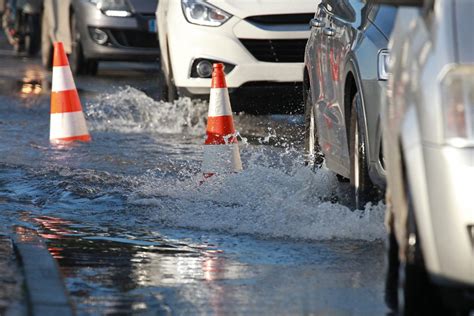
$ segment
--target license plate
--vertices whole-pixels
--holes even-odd
[[[154,33],[158,32],[157,31],[156,25],[156,21],[155,19],[151,19],[149,20],[148,21],[148,31]]]

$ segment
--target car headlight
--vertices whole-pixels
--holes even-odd
[[[98,9],[102,11],[102,13],[108,16],[115,17],[128,17],[133,15],[132,11],[130,6],[127,0],[88,0],[92,3],[95,4]]]
[[[208,3],[204,0],[181,0],[183,12],[185,17],[189,23],[201,25],[206,26],[220,26],[230,19],[232,15]]]
[[[378,55],[378,79],[381,80],[388,80],[389,74],[389,65],[390,55],[388,50],[381,50]]]
[[[474,145],[474,64],[467,66],[460,66],[454,67],[447,71],[442,78],[440,91],[444,118],[444,133],[447,142],[455,146],[465,147]]]

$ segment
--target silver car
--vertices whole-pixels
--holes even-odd
[[[96,74],[99,61],[154,61],[159,57],[159,45],[156,34],[156,24],[155,11],[159,0],[44,0],[44,10],[42,22],[42,54],[44,66],[50,67],[52,58],[52,42],[57,41],[62,41],[69,56],[70,67],[73,73]]]
[[[388,98],[383,108],[384,145],[387,175],[387,225],[390,233],[389,264],[387,283],[387,304],[394,309],[398,308],[397,285],[402,280],[404,295],[404,315],[411,315],[467,315],[474,310],[474,66],[474,39],[472,31],[474,24],[474,0],[375,0],[380,3],[410,3],[412,7],[399,10],[389,47],[391,56],[390,67],[392,73],[388,86]],[[398,270],[404,271],[399,277]]]
[[[385,68],[388,58],[387,47],[395,16],[396,8],[374,5],[372,1],[334,0],[321,0],[311,24],[312,30],[306,47],[304,77],[306,141],[306,150],[310,164],[321,164],[321,153],[324,155],[326,166],[337,174],[340,181],[350,181],[354,189],[354,201],[357,208],[364,206],[366,202],[379,196],[375,187],[383,189],[385,185],[385,174],[382,156],[382,135],[380,126],[380,97],[386,86],[387,73]]]

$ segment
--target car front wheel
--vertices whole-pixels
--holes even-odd
[[[316,118],[315,107],[312,101],[311,91],[307,91],[305,101],[305,161],[305,165],[309,166],[312,168],[316,168],[321,166],[324,160],[323,155],[321,152],[319,145],[316,124]]]
[[[414,208],[412,194],[410,189],[410,185],[406,181],[405,186],[406,197],[408,209],[408,240],[407,245],[406,260],[405,264],[400,265],[402,278],[403,300],[403,315],[407,316],[426,315],[452,315],[451,311],[447,310],[442,301],[435,287],[431,283],[426,269],[416,222],[414,214]]]
[[[48,23],[46,14],[44,12],[42,16],[41,37],[41,51],[42,65],[48,70],[50,70],[52,66],[53,54],[53,45],[50,36],[50,28]]]
[[[361,107],[361,101],[359,93],[356,93],[352,100],[352,106],[350,122],[350,147],[349,145],[351,163],[350,176],[350,182],[353,188],[354,202],[356,208],[359,209],[364,206],[368,202],[374,200],[376,190],[369,177],[365,141],[363,136],[361,123],[358,117],[358,111]]]
[[[75,74],[86,74],[95,75],[98,70],[98,62],[94,60],[89,60],[84,57],[81,40],[80,30],[79,32],[78,25],[77,17],[73,12],[71,15],[71,36],[72,40],[71,44],[72,48],[71,53],[69,56],[69,61],[72,73]]]

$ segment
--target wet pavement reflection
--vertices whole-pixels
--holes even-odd
[[[106,228],[101,231],[76,223],[49,216],[31,217],[29,221],[36,224],[41,236],[47,239],[49,251],[59,262],[74,304],[79,314],[128,313],[132,311],[136,312],[182,314],[214,314],[219,315],[238,314],[306,314],[316,310],[323,313],[340,315],[353,314],[353,303],[359,304],[355,314],[374,313],[373,304],[380,289],[373,278],[373,274],[379,274],[381,256],[371,257],[374,248],[380,251],[383,246],[378,242],[369,247],[360,242],[308,243],[286,241],[258,240],[244,236],[230,236],[192,231],[180,231],[177,235],[186,234],[186,240],[164,237],[171,231],[164,229],[165,234],[155,231],[138,238],[127,232]],[[361,297],[365,300],[373,294],[372,301],[358,301]],[[372,266],[369,272],[365,266]]]

